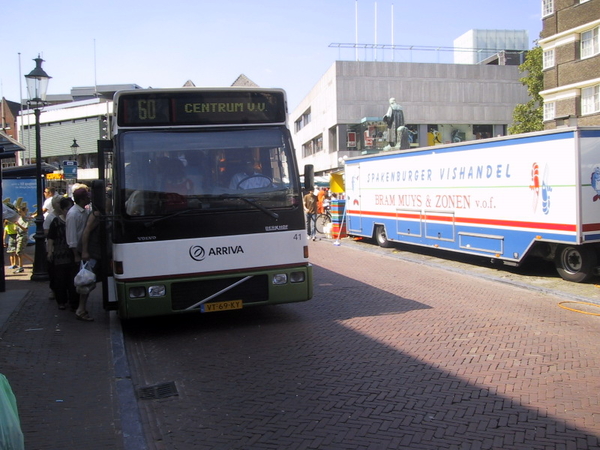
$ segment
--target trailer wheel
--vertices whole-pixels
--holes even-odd
[[[593,275],[593,271],[597,263],[597,256],[594,250],[586,246],[560,246],[557,250],[555,260],[555,266],[560,276],[565,280],[573,282],[583,282],[587,280]]]
[[[387,248],[391,247],[391,243],[388,240],[386,235],[384,226],[380,225],[378,225],[375,229],[375,238],[377,242],[378,245],[383,248]]]

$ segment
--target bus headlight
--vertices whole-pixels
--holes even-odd
[[[166,286],[164,285],[155,285],[153,286],[149,286],[148,291],[149,298],[150,297],[164,297],[166,294]]]
[[[292,272],[290,275],[290,282],[293,283],[301,283],[305,281],[305,272]]]
[[[281,274],[275,274],[273,277],[272,281],[274,285],[282,285],[287,284],[288,278],[287,274],[283,273],[279,273]]]
[[[146,296],[146,292],[145,287],[141,286],[137,286],[135,287],[131,287],[129,290],[129,297],[132,298],[142,298]]]

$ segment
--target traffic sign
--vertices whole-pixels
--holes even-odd
[[[64,160],[62,164],[63,168],[64,179],[77,179],[77,161]]]

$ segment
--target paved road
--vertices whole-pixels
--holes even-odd
[[[315,297],[310,302],[221,314],[153,319],[126,324],[126,343],[132,363],[133,381],[137,388],[163,388],[157,398],[139,400],[150,449],[526,449],[599,449],[600,317],[566,310],[558,305],[567,298],[584,299],[597,288],[592,284],[577,287],[576,292],[557,297],[545,293],[546,285],[562,281],[545,274],[537,287],[526,288],[508,272],[496,273],[514,284],[501,284],[488,277],[497,270],[475,267],[476,278],[457,262],[440,269],[428,255],[413,263],[402,259],[402,251],[370,248],[344,242],[339,248],[329,241],[311,242],[311,258],[315,266]]]
[[[531,259],[524,267],[511,267],[498,262],[492,264],[490,259],[478,256],[464,255],[452,252],[402,245],[398,245],[388,249],[381,248],[367,240],[342,239],[341,245],[348,246],[359,250],[431,267],[442,268],[446,270],[471,275],[554,295],[559,295],[565,300],[584,301],[600,304],[600,276],[596,276],[584,283],[574,283],[566,281],[560,278],[552,262]]]

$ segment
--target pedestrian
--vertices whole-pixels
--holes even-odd
[[[325,198],[324,196],[322,206],[323,208],[323,213],[325,213],[330,210],[331,196],[329,190],[327,190],[326,193]]]
[[[67,243],[73,254],[74,259],[72,275],[73,279],[79,270],[81,259],[81,255],[80,244],[90,211],[87,207],[91,202],[89,190],[85,187],[80,187],[73,192],[74,206],[68,212],[66,216],[66,233]],[[80,294],[78,305],[75,312],[76,318],[83,321],[93,321],[86,309],[87,295]]]
[[[102,254],[100,232],[100,226],[102,222],[101,218],[102,214],[98,205],[92,205],[92,209],[83,232],[81,240],[81,260],[87,263],[87,268],[95,273],[97,281],[101,273],[101,260]],[[80,304],[86,305],[90,292],[93,288],[80,292]],[[83,320],[88,320],[84,318]]]
[[[17,227],[16,245],[15,252],[15,263],[16,267],[14,271],[15,274],[24,272],[23,263],[23,259],[28,259],[32,264],[33,261],[29,255],[25,254],[25,250],[28,240],[28,229],[29,225],[27,216],[28,212],[27,206],[21,205],[18,210],[20,216],[16,223]]]
[[[59,213],[59,206],[60,202],[63,197],[57,195],[51,198],[51,208],[45,216],[43,224],[44,235],[47,236],[50,226],[54,218],[58,217]]]
[[[54,208],[53,212],[56,216],[50,225],[47,237],[47,248],[48,270],[50,277],[50,285],[55,295],[55,298],[59,309],[63,310],[70,306],[72,310],[76,310],[79,304],[79,299],[75,290],[73,273],[74,259],[74,254],[67,243],[66,228],[66,215],[73,205],[72,198],[62,197]]]
[[[326,196],[326,188],[322,188],[318,191],[317,198],[317,214],[323,214],[324,211],[323,206],[324,199]]]
[[[17,269],[15,251],[16,253],[17,235],[17,231],[18,225],[14,222],[9,221],[5,220],[4,231],[4,237],[3,241],[6,248],[7,255],[9,256],[10,265],[9,269]]]
[[[314,241],[316,240],[316,226],[317,208],[318,198],[317,196],[319,191],[316,187],[313,192],[312,190],[304,196],[303,201],[304,210],[306,217],[306,226],[308,238]]]
[[[47,187],[44,191],[44,195],[45,199],[42,208],[42,212],[45,218],[53,211],[54,207],[52,202],[53,198],[58,196],[54,187]]]
[[[44,216],[43,228],[44,234],[47,239],[50,227],[55,218],[61,213],[60,202],[63,197],[56,195],[52,198],[51,206],[53,210]],[[49,299],[53,301],[56,297],[55,292],[53,286],[55,282],[55,278],[52,272],[54,265],[50,263],[47,265],[47,269],[49,280],[50,290],[49,295]],[[74,203],[71,199],[71,205]]]

